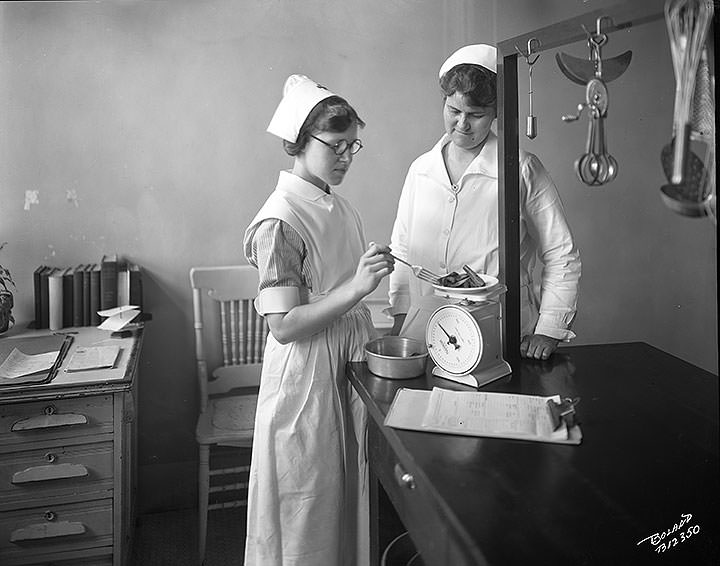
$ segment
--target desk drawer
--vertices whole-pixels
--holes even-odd
[[[78,559],[58,560],[53,560],[49,562],[41,562],[36,566],[113,566],[113,559],[111,554],[104,557],[94,557]]]
[[[19,445],[38,440],[82,436],[113,432],[113,397],[109,395],[87,397],[23,403],[16,403],[0,405],[0,453],[14,451]]]
[[[108,441],[65,446],[60,445],[48,446],[38,449],[19,451],[14,454],[0,454],[0,510],[32,506],[34,501],[43,504],[57,499],[76,500],[81,496],[96,492],[111,491],[113,484],[113,443]]]
[[[74,559],[66,561],[54,561],[47,563],[42,563],[42,566],[112,566],[113,564],[112,555],[102,558],[92,558],[76,560]]]
[[[16,560],[12,560],[7,564],[3,563],[3,566],[113,566],[112,547],[101,547],[77,552],[64,553],[61,555],[54,553],[50,556],[39,557],[37,556],[25,556]]]
[[[426,565],[481,566],[474,561],[468,561],[461,551],[462,543],[457,540],[447,517],[436,504],[436,499],[424,480],[412,466],[399,462],[379,427],[374,421],[370,420],[368,424],[368,435],[369,457],[373,471],[387,493],[398,515],[409,532]]]
[[[3,513],[0,516],[0,561],[3,565],[14,564],[42,564],[51,563],[66,553],[92,548],[112,546],[112,527],[113,523],[112,498],[81,503],[55,506],[51,505]]]

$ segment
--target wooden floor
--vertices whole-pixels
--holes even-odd
[[[193,508],[153,514],[142,515],[138,518],[133,549],[133,565],[138,566],[199,566],[197,543],[197,511]],[[210,513],[208,523],[208,539],[205,566],[242,566],[245,537],[246,508],[240,508],[216,510]]]
[[[197,511],[192,508],[158,513],[142,515],[138,518],[133,549],[133,566],[198,566],[197,536]],[[207,549],[204,566],[242,566],[245,538],[246,508],[245,507],[212,511],[209,516]],[[415,550],[408,537],[403,537],[387,552],[386,561],[382,566],[422,566],[421,557],[415,557]],[[381,543],[385,548],[404,528],[386,499],[381,506],[384,511],[381,518]]]

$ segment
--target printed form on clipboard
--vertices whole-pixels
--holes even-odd
[[[561,400],[559,396],[540,396],[470,391],[451,391],[436,387],[431,391],[402,388],[398,390],[383,424],[395,428],[460,435],[516,439],[554,443],[579,444],[583,435],[578,424],[559,418],[551,403],[559,406]]]

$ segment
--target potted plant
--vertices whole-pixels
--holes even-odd
[[[16,288],[16,287],[9,270],[0,263],[0,333],[7,331],[14,323],[14,319],[11,312],[14,304],[13,294],[11,290]],[[7,242],[0,244],[0,251],[4,248]]]

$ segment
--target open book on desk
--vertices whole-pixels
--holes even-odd
[[[578,424],[568,427],[566,420],[556,418],[548,403],[560,403],[560,396],[540,396],[470,391],[451,391],[436,387],[431,391],[402,388],[398,390],[383,424],[395,428],[471,436],[506,438],[555,443],[580,444],[583,435]]]

